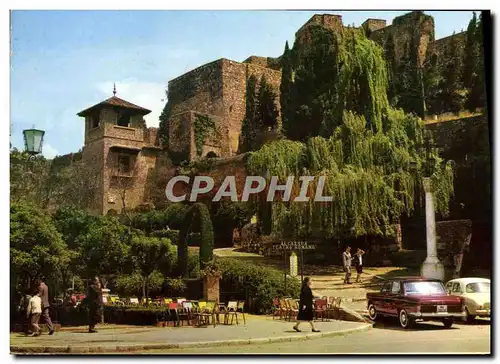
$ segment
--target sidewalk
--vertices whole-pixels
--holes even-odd
[[[86,327],[76,328],[64,328],[52,336],[29,337],[16,333],[10,335],[10,349],[12,354],[65,354],[138,352],[155,349],[169,349],[250,344],[258,344],[311,339],[329,336],[344,335],[353,332],[371,329],[371,324],[333,320],[326,322],[319,321],[314,325],[322,332],[318,333],[312,333],[307,322],[301,325],[302,333],[297,333],[292,329],[293,323],[273,319],[269,317],[247,315],[247,325],[220,325],[216,327],[211,326],[203,328],[183,327],[156,328],[152,327],[126,327],[111,325],[107,325],[100,328],[98,333],[92,334],[87,333]]]

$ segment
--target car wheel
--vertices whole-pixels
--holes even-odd
[[[453,321],[453,319],[451,318],[445,318],[444,320],[443,318],[443,323],[445,327],[446,328],[448,329],[452,327]]]
[[[465,309],[466,313],[466,317],[463,320],[468,323],[470,324],[474,322],[475,318],[475,315],[471,315],[467,307]]]
[[[371,320],[374,321],[378,318],[378,314],[374,305],[375,304],[370,303],[370,305],[368,307],[368,315]]]
[[[413,324],[413,320],[409,317],[407,312],[405,311],[407,310],[401,309],[399,313],[399,322],[402,328],[407,329],[409,329]]]

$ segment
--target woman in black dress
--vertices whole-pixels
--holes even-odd
[[[321,330],[316,330],[313,323],[313,296],[312,291],[310,287],[311,283],[309,277],[305,277],[303,282],[301,290],[299,306],[299,310],[297,318],[297,322],[293,329],[298,332],[302,332],[299,328],[301,321],[308,321],[311,326],[313,332],[318,332]]]
[[[102,297],[102,290],[99,278],[95,277],[94,281],[89,287],[87,298],[89,313],[89,333],[96,333],[95,327],[100,321],[101,323],[103,302]]]

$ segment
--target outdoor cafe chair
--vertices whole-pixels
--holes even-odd
[[[181,306],[180,308],[178,304],[177,310],[177,314],[181,323],[185,320],[184,319],[188,322],[188,325],[191,325],[194,317],[193,308],[193,304],[189,301],[183,301]]]
[[[286,299],[279,299],[281,311],[280,309],[280,319],[287,319],[289,315],[289,308]]]
[[[224,314],[224,324],[228,325],[229,323],[229,317],[231,317],[231,326],[233,323],[233,319],[236,318],[236,322],[237,326],[239,324],[238,319],[238,312],[237,310],[238,306],[238,302],[236,301],[229,301],[227,305],[226,310]]]
[[[212,318],[212,322],[215,328],[216,324],[215,314],[216,308],[216,302],[212,301],[208,301],[210,302],[199,302],[200,308],[200,312],[196,313],[197,322],[197,326],[205,326],[210,324],[210,318]]]
[[[168,322],[172,322],[174,326],[180,326],[180,321],[178,311],[178,304],[173,302],[172,302],[168,304]]]
[[[246,321],[244,309],[245,307],[245,301],[243,300],[239,300],[241,301],[238,301],[237,311],[241,313],[243,318],[244,324],[245,325],[246,325]]]
[[[318,318],[321,317],[321,320],[324,322],[327,311],[327,300],[319,299],[314,302],[314,312],[316,319],[320,319]]]
[[[287,317],[288,321],[289,321],[293,318],[297,317],[299,311],[298,302],[294,299],[286,299],[285,301],[287,305],[288,310],[287,314],[288,313]]]

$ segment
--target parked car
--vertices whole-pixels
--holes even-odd
[[[381,316],[387,316],[398,317],[400,325],[405,329],[411,327],[417,319],[427,321],[431,320],[442,321],[446,328],[450,328],[453,322],[453,318],[463,318],[465,315],[463,299],[457,296],[448,295],[442,282],[438,280],[431,279],[427,279],[420,277],[402,277],[388,280],[383,284],[380,292],[371,293],[367,293],[367,306],[370,319],[374,321]]]
[[[490,293],[490,280],[483,278],[460,278],[449,281],[446,285],[446,291],[450,294],[462,297],[464,301],[466,316],[464,320],[470,323],[473,322],[476,316],[483,317],[490,317],[490,304],[491,300]]]

